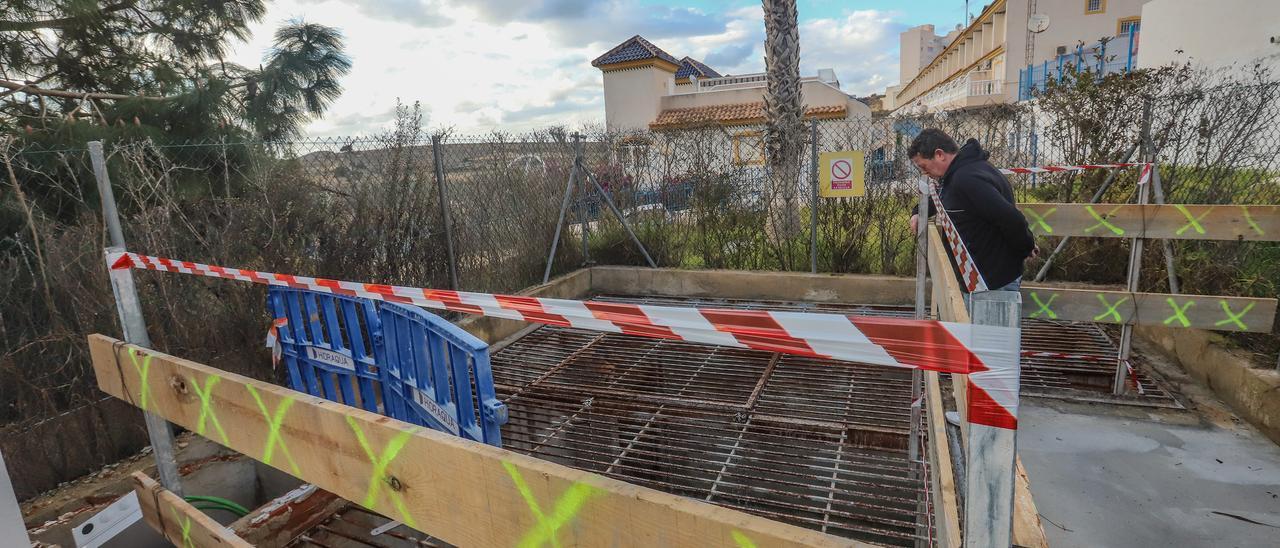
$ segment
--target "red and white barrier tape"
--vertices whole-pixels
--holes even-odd
[[[1004,175],[1070,172],[1097,169],[1118,169],[1142,166],[1144,168],[1138,184],[1144,184],[1148,178],[1152,164],[1148,163],[1118,163],[1116,164],[1094,164],[1060,165],[1024,167],[1002,168],[998,170]]]
[[[1014,350],[1018,332],[1013,328],[921,320],[830,314],[658,306],[502,295],[351,282],[240,269],[127,253],[107,253],[110,269],[134,268],[189,274],[307,290],[559,326],[816,357],[969,375],[970,423],[1013,429],[1017,425],[1018,357]]]
[[[939,195],[936,183],[930,182],[930,193],[936,212],[936,218],[945,238],[946,238],[966,289],[970,293],[988,291],[987,285],[945,209]]]

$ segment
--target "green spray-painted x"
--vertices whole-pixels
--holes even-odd
[[[171,512],[175,519],[180,524],[182,539],[182,548],[195,548],[195,544],[190,537],[191,531],[191,520],[190,516],[180,514],[175,508],[170,507]]]
[[[1250,227],[1253,230],[1260,236],[1264,235],[1265,233],[1259,226],[1252,217],[1249,210],[1248,206],[1240,206],[1242,210],[1243,215],[1246,222]]]
[[[1200,223],[1212,210],[1212,206],[1208,208],[1198,217],[1194,216],[1186,209],[1184,205],[1174,203],[1174,207],[1185,216],[1188,222],[1175,232],[1177,235],[1181,235],[1189,229],[1193,229],[1199,234],[1205,234],[1205,230]]]
[[[1226,300],[1218,300],[1227,318],[1214,323],[1216,327],[1231,323],[1236,325],[1240,330],[1249,330],[1248,326],[1240,319],[1254,307],[1256,303],[1250,302],[1239,313],[1235,313],[1230,307]]]
[[[213,410],[211,404],[211,395],[214,387],[220,382],[221,378],[215,375],[210,375],[205,380],[203,388],[196,382],[193,386],[201,402],[200,413],[197,424],[197,434],[205,437],[206,425],[207,422],[211,422],[222,440],[224,445],[229,445],[228,438],[219,420]]]
[[[392,477],[387,476],[386,469],[411,438],[415,429],[405,430],[400,431],[387,445],[382,451],[381,455],[376,455],[356,420],[348,415],[345,419],[355,434],[357,440],[373,467],[366,496],[361,505],[372,510],[377,497],[385,484],[393,487],[387,492],[393,505],[400,514],[401,521],[407,525],[416,528],[415,523],[397,490],[400,482]]]
[[[1046,210],[1042,215],[1031,208],[1027,208],[1023,210],[1025,214],[1033,219],[1033,229],[1037,225],[1047,234],[1053,234],[1053,229],[1045,220],[1054,213],[1057,209],[1056,207]]]
[[[519,548],[539,548],[549,541],[554,548],[560,547],[557,535],[558,530],[573,519],[588,499],[598,491],[595,487],[582,483],[575,483],[561,495],[557,501],[550,517],[544,514],[533,493],[516,467],[508,462],[503,462],[503,465],[537,521],[537,525],[523,536],[518,544]]]
[[[131,349],[126,352],[130,357],[131,362],[140,379],[140,394],[139,405],[142,410],[148,411],[149,400],[150,396],[149,373],[153,356],[148,354],[143,357],[140,364],[137,357],[141,355],[137,349]]]
[[[1179,321],[1182,327],[1189,327],[1190,323],[1185,314],[1186,310],[1196,303],[1193,301],[1188,301],[1180,308],[1172,297],[1167,297],[1166,301],[1173,311],[1173,315],[1170,316],[1163,321],[1164,325],[1169,325],[1175,320]]]
[[[295,402],[293,398],[285,396],[277,404],[274,414],[269,413],[267,408],[257,390],[251,385],[245,385],[255,401],[264,418],[268,422],[269,432],[264,448],[262,461],[270,466],[274,455],[274,451],[277,444],[285,455],[295,475],[300,475],[300,471],[280,433],[280,429],[287,411]]]
[[[1113,318],[1115,323],[1124,323],[1124,320],[1117,310],[1120,305],[1129,300],[1129,297],[1123,297],[1119,299],[1114,303],[1108,302],[1103,294],[1095,294],[1098,299],[1107,310],[1094,317],[1094,321],[1102,321],[1109,316]]]
[[[731,535],[735,543],[738,548],[757,548],[757,545],[747,536],[743,533],[735,529],[731,531]]]
[[[1088,234],[1097,229],[1105,227],[1110,231],[1117,236],[1124,235],[1125,231],[1109,222],[1107,218],[1115,214],[1122,206],[1116,206],[1104,215],[1097,213],[1091,205],[1086,205],[1085,209],[1098,223],[1087,228],[1083,231]]]
[[[1037,292],[1033,291],[1031,293],[1032,299],[1040,309],[1029,315],[1029,317],[1034,318],[1044,314],[1051,319],[1057,319],[1058,315],[1049,307],[1059,295],[1057,294],[1051,294],[1048,301],[1042,301]]]

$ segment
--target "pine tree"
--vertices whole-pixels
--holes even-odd
[[[81,119],[108,126],[131,125],[167,134],[171,138],[200,138],[214,133],[243,132],[265,139],[281,139],[296,136],[309,117],[320,115],[341,93],[340,79],[351,67],[338,29],[294,20],[276,31],[274,45],[259,68],[244,67],[223,61],[232,40],[247,39],[250,25],[265,15],[264,0],[121,0],[102,2],[87,0],[5,0],[0,7],[0,131],[54,131],[65,128],[67,122]]]

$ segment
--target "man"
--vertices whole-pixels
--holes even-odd
[[[939,182],[939,195],[943,206],[977,266],[989,290],[1019,291],[1024,259],[1035,256],[1037,249],[1024,215],[1016,208],[1011,186],[1001,173],[987,161],[989,154],[972,138],[959,148],[953,139],[938,129],[930,128],[921,132],[910,145],[908,156],[921,172]],[[912,233],[916,233],[919,220],[917,214],[913,214],[910,221]],[[929,203],[929,215],[935,215],[934,203]]]

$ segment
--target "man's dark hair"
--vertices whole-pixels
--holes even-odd
[[[955,141],[941,130],[934,128],[927,128],[914,138],[907,152],[908,158],[913,158],[918,155],[927,160],[933,159],[936,150],[940,149],[947,153],[954,153],[958,151],[958,147]]]

